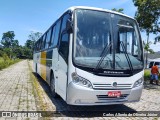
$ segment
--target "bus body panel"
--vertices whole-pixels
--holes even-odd
[[[65,101],[66,99],[66,92],[67,78],[68,74],[67,70],[68,72],[68,67],[66,63],[63,58],[59,55],[59,61],[58,62],[56,75],[58,84],[57,83],[58,89],[58,93]]]
[[[140,86],[133,89],[125,90],[119,90],[122,92],[120,93],[128,96],[123,99],[117,98],[110,99],[112,98],[107,97],[108,92],[111,91],[118,91],[116,90],[95,90],[87,88],[84,88],[80,86],[76,85],[71,82],[67,90],[68,95],[67,102],[68,104],[75,105],[104,105],[119,104],[123,104],[127,102],[138,102],[140,99],[141,93],[142,95],[142,90],[143,86]],[[97,97],[99,96],[104,96],[102,97]],[[85,98],[84,96],[85,93]]]
[[[53,62],[52,61],[53,53],[53,49],[48,49],[50,50],[46,51],[46,81],[50,86],[50,78],[52,67]]]
[[[128,77],[111,77],[101,76],[95,75],[92,73],[87,72],[83,70],[76,68],[76,71],[78,75],[83,77],[93,83],[98,84],[112,84],[113,82],[117,82],[117,84],[131,84],[129,88],[133,87],[133,85],[135,82],[136,81],[141,78],[142,78],[142,77],[144,73],[143,71],[136,74],[132,76]]]
[[[53,65],[52,66],[54,76],[56,83],[55,82],[56,86],[55,90],[56,92],[56,93],[60,95],[65,101],[66,99],[66,92],[67,76],[67,69],[68,67],[66,63],[63,58],[59,55],[58,50],[59,49],[55,48],[53,50],[53,56],[52,61]]]
[[[41,58],[40,63],[41,69],[40,67],[41,71],[41,76],[45,81],[46,79],[46,51],[42,51],[41,54]]]
[[[54,48],[53,51],[52,64],[52,70],[54,75],[55,83],[55,89],[56,93],[59,93],[58,86],[58,81],[57,76],[58,76],[57,72],[58,66],[58,52],[57,48]]]
[[[73,73],[74,69],[78,75],[83,77],[88,80],[92,83],[93,89],[88,88],[74,84],[71,79],[70,81],[69,79],[70,83],[68,84],[67,91],[67,103],[73,105],[101,105],[118,104],[122,104],[126,102],[138,102],[140,99],[142,92],[143,85],[133,88],[134,83],[143,76],[144,72],[145,71],[142,71],[130,77],[114,77],[98,76],[80,69],[76,68],[70,68]],[[111,99],[112,98],[107,97],[108,92],[110,92],[111,91],[120,91],[122,95],[126,95],[124,99],[115,98]],[[117,82],[117,87],[114,87],[112,83]],[[105,98],[98,98],[98,96],[102,96]],[[70,77],[68,78],[72,79],[72,77]],[[85,98],[84,96],[85,93]],[[107,84],[109,85],[106,85]]]
[[[40,52],[38,53],[34,53],[33,59],[34,59],[33,65],[34,69],[34,71],[38,73],[40,76],[41,74],[41,69],[40,65],[41,67],[40,63],[41,53]]]

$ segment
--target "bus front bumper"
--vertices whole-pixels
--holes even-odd
[[[127,102],[138,102],[140,99],[142,92],[143,85],[139,86],[135,88],[122,90],[96,90],[92,89],[77,85],[71,82],[68,86],[67,91],[67,104],[74,105],[84,105],[88,106],[93,105],[104,105],[119,104],[123,104]],[[109,91],[121,91],[121,93],[122,97],[111,98],[107,95]]]

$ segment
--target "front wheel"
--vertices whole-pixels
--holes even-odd
[[[55,99],[58,95],[55,91],[55,81],[53,73],[52,73],[50,78],[51,80],[50,79],[51,84],[50,82],[50,88],[53,96]]]

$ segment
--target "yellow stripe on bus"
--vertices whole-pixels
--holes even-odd
[[[46,52],[41,52],[41,76],[45,81],[46,79]]]

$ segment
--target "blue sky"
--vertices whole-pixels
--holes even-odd
[[[14,38],[19,40],[20,45],[24,45],[25,41],[28,39],[28,35],[29,35],[31,31],[36,31],[44,33],[59,16],[68,8],[72,6],[89,6],[102,8],[107,9],[118,8],[116,9],[123,8],[124,8],[124,13],[130,16],[134,17],[136,9],[133,4],[132,0],[56,0],[6,0],[0,0],[0,41],[3,33],[9,31],[14,31],[16,36]],[[156,51],[158,51],[158,47],[160,47],[160,43],[156,45],[152,45],[152,48]],[[142,39],[146,41],[146,38],[145,33],[142,33]],[[150,41],[154,40],[155,35],[151,35],[150,37]]]

